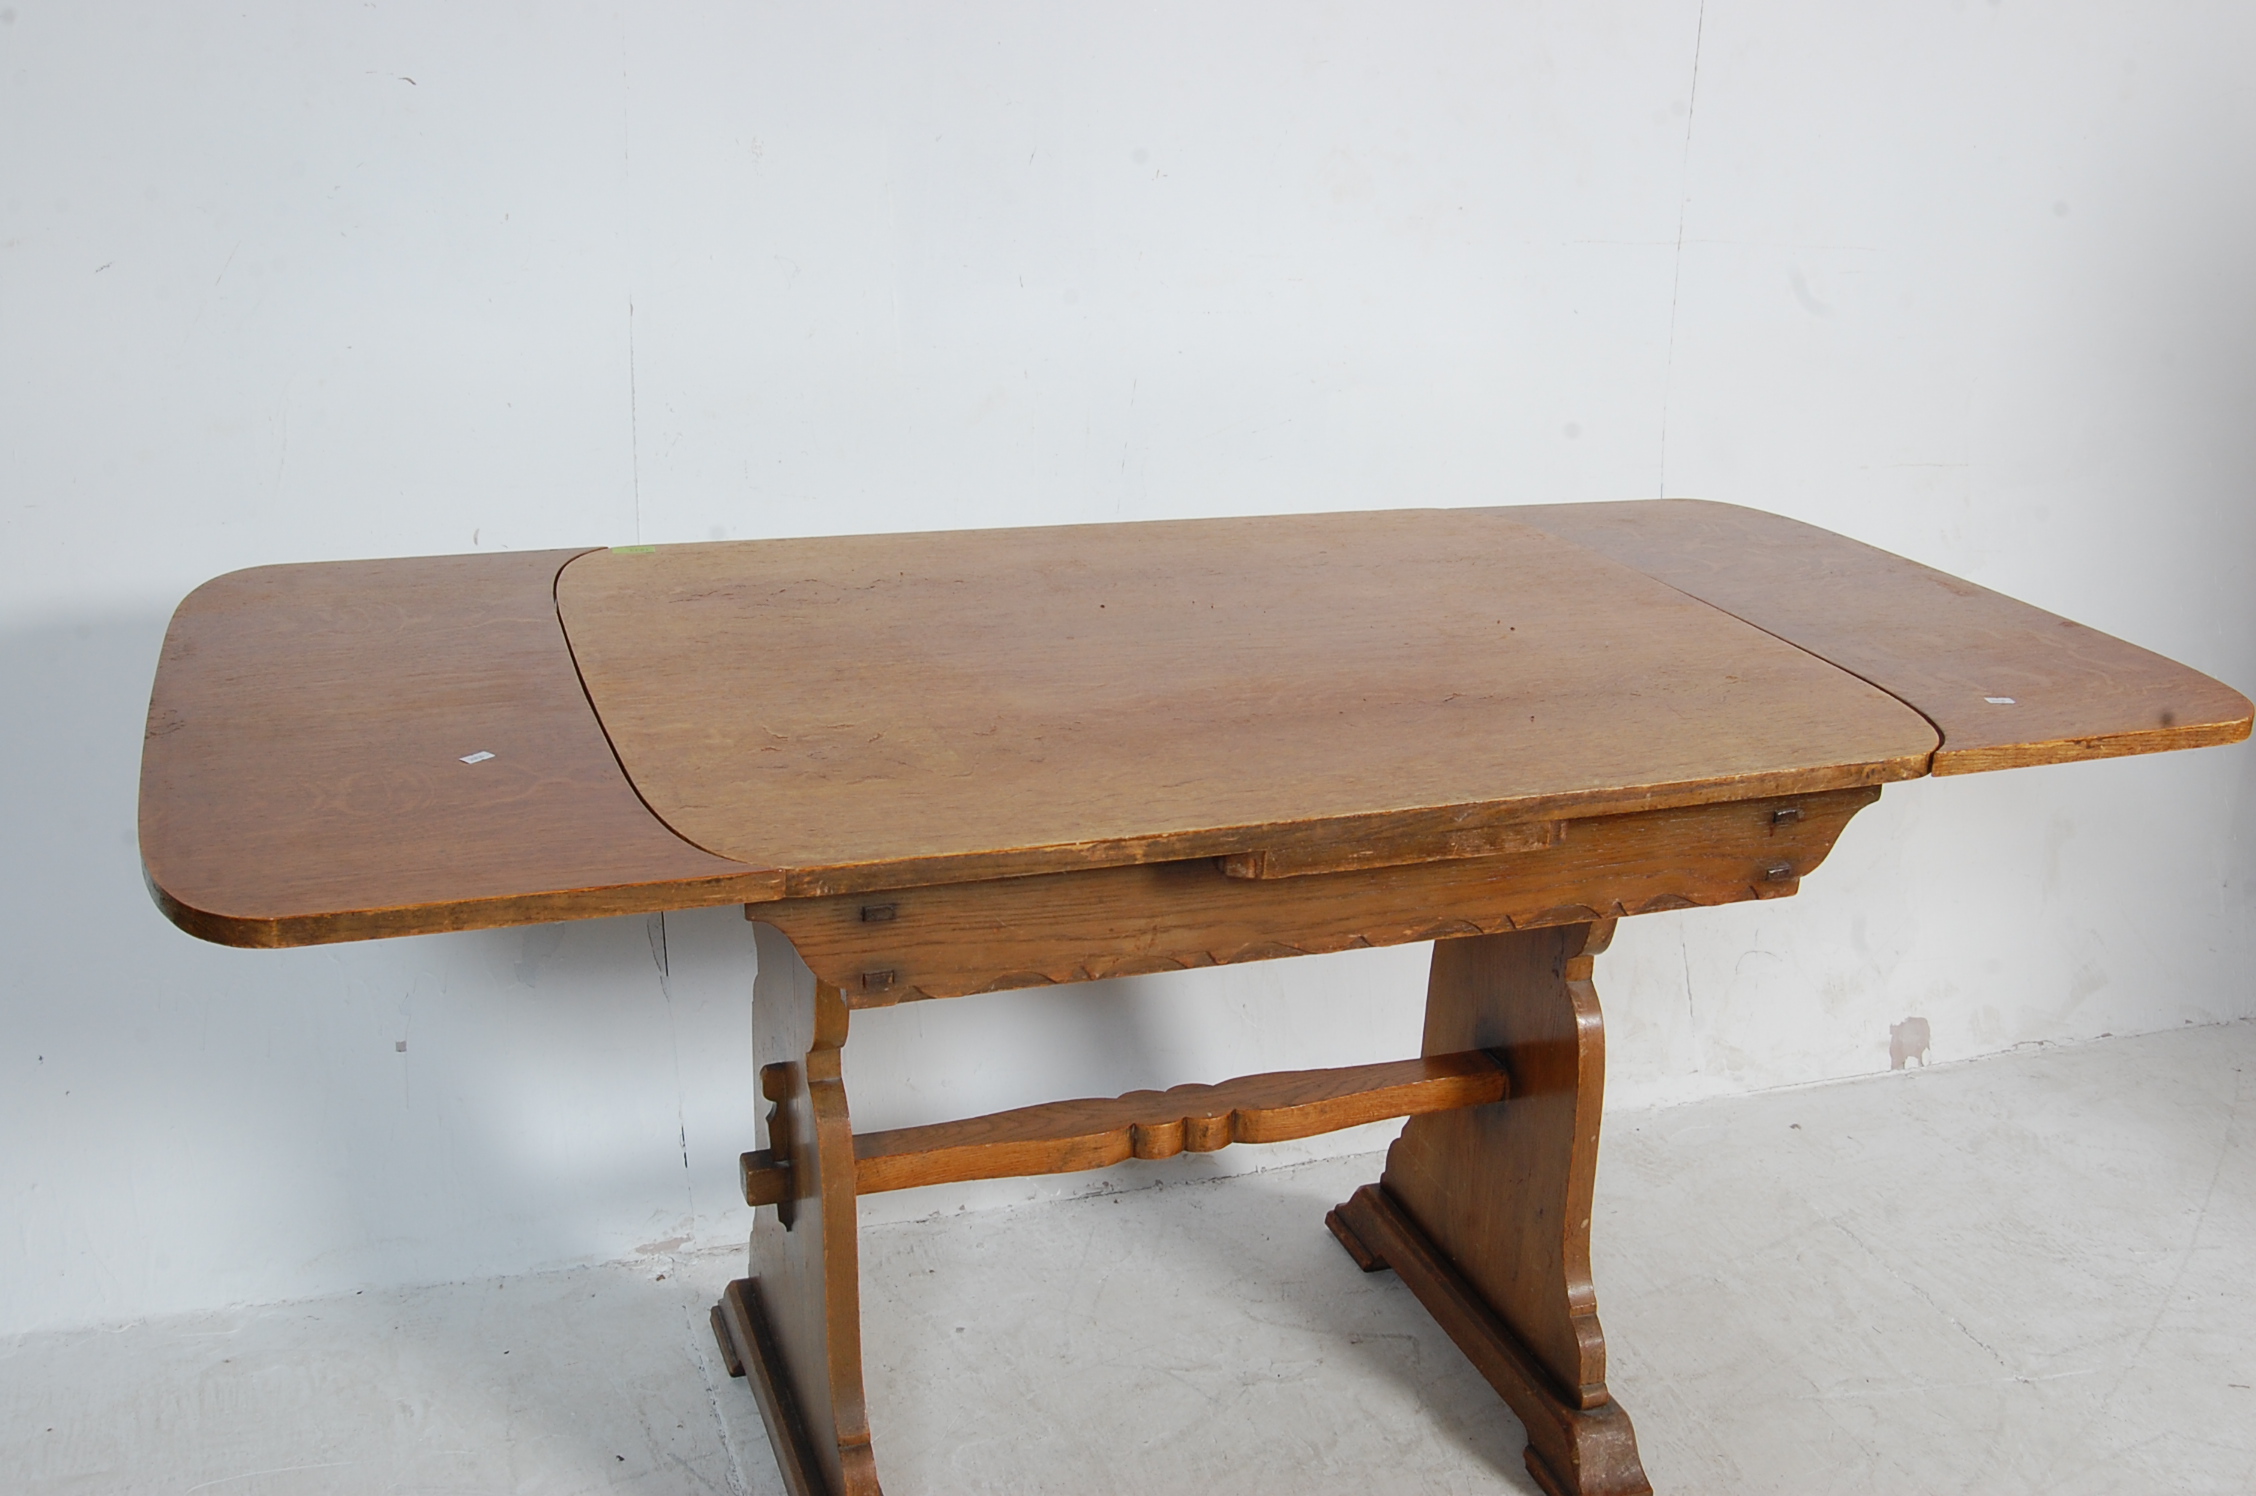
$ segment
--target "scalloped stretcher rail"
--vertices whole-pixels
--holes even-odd
[[[938,1183],[1093,1170],[1121,1162],[1219,1150],[1234,1143],[1275,1143],[1373,1122],[1505,1101],[1510,1085],[1502,1062],[1483,1049],[1376,1064],[1257,1074],[1220,1082],[1048,1103],[939,1124],[858,1134],[854,1140],[856,1194],[871,1194]],[[766,1148],[742,1155],[741,1176],[746,1202],[756,1207],[793,1199],[791,1166]]]

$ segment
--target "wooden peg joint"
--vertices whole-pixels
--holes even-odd
[[[743,1153],[740,1157],[740,1182],[746,1203],[751,1206],[780,1205],[793,1198],[793,1168],[788,1158],[778,1159],[771,1148]]]
[[[797,1080],[798,1066],[788,1061],[764,1065],[759,1073],[763,1098],[774,1104],[767,1119],[770,1148],[740,1158],[740,1177],[748,1203],[776,1205],[780,1222],[787,1231],[796,1223],[797,1195],[791,1187],[793,1146],[790,1103]],[[753,1159],[763,1160],[756,1179]]]

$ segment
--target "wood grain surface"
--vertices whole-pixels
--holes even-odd
[[[1792,894],[1829,851],[1850,817],[1881,794],[1876,786],[1813,795],[1680,808],[1567,823],[1556,845],[1540,851],[1274,879],[1231,878],[1212,858],[747,906],[747,916],[782,929],[808,964],[859,1009],[904,1001],[1511,930]]]
[[[2237,742],[2250,734],[2251,702],[2229,686],[2148,650],[1898,556],[1777,515],[1725,504],[1676,499],[1513,508],[1500,513],[1612,557],[1816,654],[1898,697],[1933,722],[1942,739],[1931,772],[1945,775]]]
[[[682,836],[723,857],[786,871],[788,895],[814,895],[1211,856],[1383,843],[1398,819],[1429,838],[1510,824],[1874,784],[1923,774],[1937,738],[1925,721],[1883,692],[1635,570],[1487,511],[1430,510],[633,548],[578,557],[559,576],[557,600],[592,701],[640,794]]]
[[[1566,820],[1870,784],[1915,776],[2228,742],[2248,735],[2251,707],[2240,693],[2134,646],[1827,532],[1731,506],[1671,501],[1189,522],[481,556],[259,568],[206,583],[175,614],[152,695],[142,769],[142,857],[159,906],[191,933],[234,945],[288,945],[1222,857],[1237,881],[1261,883],[1542,850]]]
[[[141,776],[140,841],[147,876],[161,908],[191,934],[230,945],[277,946],[506,925],[773,897],[779,878],[690,846],[649,813],[623,775],[583,692],[554,609],[553,583],[570,550],[254,568],[209,581],[180,604],[167,634],[148,717]]]

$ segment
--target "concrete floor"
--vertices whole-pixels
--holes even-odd
[[[2245,1023],[1994,1058],[1935,1070],[1610,1118],[1594,1239],[1615,1392],[1636,1419],[1648,1472],[1661,1492],[2256,1492],[2256,1028]],[[879,1227],[864,1235],[865,1353],[876,1447],[889,1491],[1529,1492],[1516,1424],[1391,1274],[1360,1275],[1320,1226],[1323,1210],[1376,1172],[1367,1156],[1227,1180]],[[781,1490],[748,1389],[721,1373],[705,1310],[740,1258],[730,1253],[211,1314],[0,1345],[0,1483],[31,1493],[774,1492]]]

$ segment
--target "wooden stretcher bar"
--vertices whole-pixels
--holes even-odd
[[[1245,1143],[1271,1143],[1307,1137],[1382,1120],[1499,1102],[1510,1092],[1503,1061],[1477,1050],[1369,1065],[1260,1074],[1217,1083],[1043,1104],[945,1123],[855,1135],[855,1192],[870,1194],[940,1183],[1086,1171],[1135,1159],[1158,1159]],[[740,1178],[747,1205],[775,1205],[794,1197],[788,1146],[746,1152],[740,1161]]]

